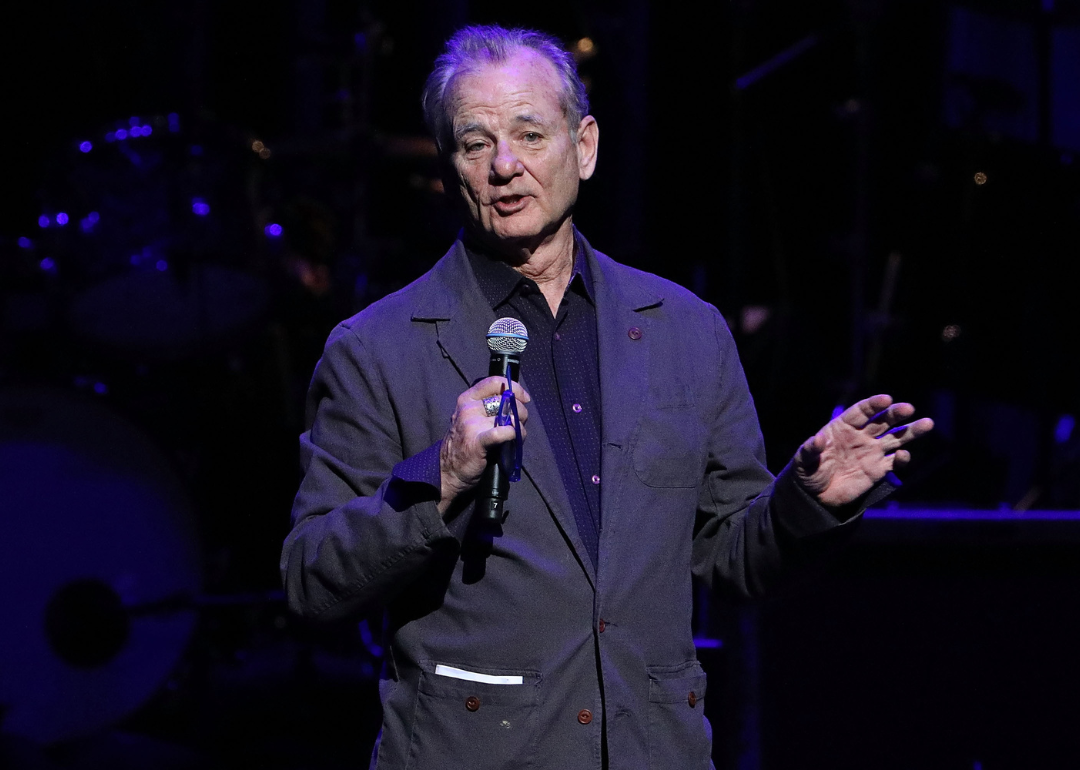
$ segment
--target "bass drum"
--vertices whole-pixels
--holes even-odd
[[[0,673],[0,732],[44,744],[90,734],[117,722],[146,702],[173,670],[184,650],[195,626],[195,612],[176,609],[201,589],[199,549],[190,503],[180,482],[157,447],[136,428],[102,405],[60,392],[0,389],[0,613],[0,648],[4,654]]]

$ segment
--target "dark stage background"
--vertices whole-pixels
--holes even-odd
[[[1080,368],[1076,367],[1080,156],[1080,3],[1050,0],[955,2],[740,0],[699,11],[675,2],[585,0],[509,10],[494,2],[202,1],[76,3],[11,3],[3,10],[0,253],[0,766],[39,768],[363,768],[377,729],[381,618],[313,629],[286,615],[276,565],[298,476],[296,453],[305,387],[331,326],[426,271],[457,233],[420,115],[418,92],[443,39],[466,22],[537,26],[562,37],[577,55],[603,136],[597,176],[585,185],[576,221],[595,246],[619,260],[677,280],[722,309],[736,335],[775,471],[840,406],[881,390],[913,402],[939,426],[917,449],[900,494],[864,522],[856,542],[814,580],[754,608],[699,600],[696,627],[708,671],[718,768],[1032,768],[1076,766],[1080,525]]]

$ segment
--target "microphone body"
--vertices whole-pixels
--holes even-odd
[[[508,368],[511,380],[518,382],[520,370],[520,356],[527,343],[527,332],[522,322],[512,318],[498,319],[490,328],[486,339],[491,352],[488,376],[506,377]],[[509,456],[507,450],[513,451],[513,442],[508,442],[493,450],[489,457],[487,465],[477,487],[478,505],[476,513],[482,521],[497,524],[502,523],[504,516],[504,505],[508,495],[510,482],[506,470],[506,463],[500,461],[500,457]]]

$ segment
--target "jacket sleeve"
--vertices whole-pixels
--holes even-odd
[[[341,325],[332,332],[312,380],[307,399],[308,428],[299,439],[303,478],[292,509],[292,528],[284,543],[280,566],[290,609],[308,618],[334,619],[386,601],[420,575],[439,553],[456,555],[458,544],[435,507],[439,498],[439,442],[408,459],[404,458],[398,419],[383,368],[350,326]]]
[[[694,529],[693,573],[716,591],[747,597],[758,597],[842,545],[854,531],[864,509],[889,494],[898,482],[891,475],[842,512],[825,508],[799,485],[790,462],[774,480],[766,467],[764,447],[754,406],[730,331],[719,312],[714,314],[714,329],[719,360],[713,413],[707,415],[708,444],[705,477],[700,491]]]

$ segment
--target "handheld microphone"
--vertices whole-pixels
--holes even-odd
[[[490,326],[487,335],[487,344],[491,353],[489,361],[489,376],[509,376],[512,381],[519,381],[520,357],[528,342],[528,335],[525,325],[515,318],[505,317],[497,320]],[[478,484],[478,514],[484,522],[501,523],[504,515],[503,508],[509,492],[509,480],[506,468],[500,457],[506,455],[506,443],[489,457],[487,466]],[[508,442],[512,449],[513,442]]]

